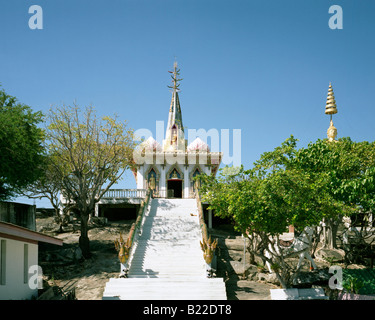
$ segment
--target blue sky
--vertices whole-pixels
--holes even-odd
[[[375,103],[373,97],[375,85],[375,4],[373,0],[350,1],[306,0],[246,0],[127,0],[90,1],[86,0],[60,0],[10,1],[0,0],[0,82],[5,91],[36,110],[47,112],[50,107],[75,102],[82,107],[92,104],[102,116],[117,114],[121,120],[127,120],[133,129],[147,128],[155,133],[157,119],[166,123],[171,95],[167,85],[171,84],[169,74],[176,56],[183,78],[180,95],[184,126],[194,129],[241,129],[241,161],[247,169],[266,151],[272,150],[292,134],[300,140],[299,147],[326,136],[330,118],[324,112],[329,82],[332,82],[339,112],[333,118],[339,137],[350,136],[354,141],[374,140]],[[39,5],[43,10],[43,30],[31,30],[27,24],[31,15],[27,12],[32,4]],[[331,5],[340,5],[343,10],[343,29],[329,29],[328,22],[331,16],[328,12]],[[118,187],[136,187],[133,175],[128,173]]]

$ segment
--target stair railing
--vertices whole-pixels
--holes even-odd
[[[145,198],[141,203],[140,207],[138,211],[136,221],[132,225],[128,236],[125,242],[120,232],[120,238],[115,240],[115,247],[118,252],[118,256],[120,261],[120,277],[127,278],[130,267],[130,262],[132,258],[134,251],[134,244],[137,240],[140,232],[145,214],[149,207],[151,195],[150,189],[148,189]]]
[[[199,192],[198,188],[195,194],[197,203],[199,219],[199,222],[202,234],[202,241],[200,242],[201,248],[203,252],[203,256],[206,263],[206,276],[210,278],[213,277],[213,271],[212,262],[216,260],[215,254],[215,250],[217,246],[217,239],[213,240],[211,238],[208,234],[208,229],[204,219],[203,209]]]

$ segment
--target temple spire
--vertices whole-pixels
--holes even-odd
[[[167,71],[173,75],[171,75],[172,81],[173,86],[167,86],[172,89],[173,89],[173,92],[178,92],[180,84],[178,82],[182,80],[184,80],[179,78],[180,73],[180,69],[178,69],[178,65],[176,60],[174,63],[174,70],[172,71]]]
[[[330,116],[330,126],[327,131],[327,138],[331,141],[335,141],[335,139],[337,135],[337,130],[334,126],[333,124],[332,115],[337,113],[337,108],[335,99],[332,86],[330,82],[329,86],[326,104],[325,110],[325,114],[329,114]]]
[[[325,112],[325,114],[329,114],[331,115],[330,119],[332,120],[332,114],[336,114],[337,112],[337,108],[335,99],[332,86],[330,82],[329,86],[326,105]]]
[[[172,81],[172,85],[167,87],[172,89],[172,97],[169,112],[168,121],[165,138],[164,145],[164,150],[177,150],[184,151],[185,147],[185,143],[184,130],[182,120],[182,115],[178,92],[181,90],[179,88],[181,79],[180,76],[180,69],[179,69],[176,61],[175,60],[173,71],[168,71],[171,75]]]

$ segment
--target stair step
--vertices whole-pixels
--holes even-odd
[[[143,264],[132,265],[129,270],[131,271],[129,272],[135,272],[139,271],[144,272],[148,270],[155,272],[170,272],[174,274],[177,273],[188,273],[201,272],[200,268],[201,269],[203,269],[203,266],[197,265],[193,265],[185,267],[186,266],[181,266],[177,265],[173,266],[169,265],[155,265],[149,264],[141,265]]]
[[[200,245],[201,237],[201,231],[199,221],[197,204],[195,199],[152,199],[150,210],[145,214],[139,236],[134,245],[131,258],[128,278],[113,278],[109,280],[103,294],[103,299],[119,299],[126,300],[141,299],[174,300],[187,299],[195,300],[210,299],[219,300],[226,299],[225,283],[222,278],[206,279],[206,267]]]
[[[112,286],[106,288],[106,291],[118,289],[128,289],[132,287],[140,288],[143,287],[152,288],[161,287],[166,284],[160,283],[154,283],[156,284],[150,283],[139,284],[135,283],[130,283],[126,284],[118,284],[110,285]],[[189,284],[189,283],[174,282],[170,282],[167,289],[177,287],[179,288],[184,287],[193,287],[198,289],[203,287],[209,290],[213,289],[217,289],[221,287],[225,287],[225,285],[219,286],[215,283],[210,284],[206,284],[202,287],[200,283],[193,283]],[[163,290],[165,289],[160,289]]]
[[[132,278],[137,279],[166,279],[177,280],[180,278],[182,279],[186,277],[186,276],[197,277],[204,277],[204,275],[203,273],[199,274],[185,274],[187,273],[181,274],[160,274],[162,275],[154,274],[149,274],[143,273],[145,274],[133,274],[135,275],[129,274],[128,276],[129,278],[128,279]]]
[[[203,281],[213,283],[224,283],[224,280],[221,278],[211,278],[209,279],[204,276],[200,276],[202,277],[184,277],[186,278],[181,277],[177,279],[176,280],[177,281],[181,281],[193,283],[196,282],[196,283],[200,283]],[[127,278],[110,278],[108,281],[109,284],[116,283],[125,283],[123,284],[130,282],[141,283],[142,281],[141,279]],[[176,281],[172,279],[168,278],[154,278],[149,280],[145,281],[145,283],[151,283],[149,282],[160,283],[165,283],[172,282]]]
[[[159,271],[144,269],[146,270],[130,270],[129,272],[129,276],[135,276],[140,275],[151,276],[151,275],[159,277],[165,277],[184,276],[191,275],[189,276],[204,274],[203,272],[195,271],[188,272],[184,271],[179,271],[181,272],[176,271],[172,272]]]
[[[218,299],[224,299],[224,293],[217,292],[213,291],[207,291],[204,287],[200,290],[193,288],[180,288],[175,290],[171,287],[169,291],[162,291],[157,289],[150,288],[147,290],[142,290],[142,294],[137,294],[138,291],[132,290],[134,292],[130,292],[125,290],[111,290],[103,292],[103,296],[122,296],[127,300],[133,300],[144,299],[147,294],[152,299],[162,300],[163,299],[173,300],[178,298],[196,299],[209,299],[209,297],[213,298],[214,297]],[[200,298],[197,297],[199,294]]]
[[[213,291],[199,290],[192,288],[187,289],[178,291],[171,288],[169,291],[151,290],[145,290],[139,291],[132,290],[132,292],[126,291],[125,290],[119,291],[115,290],[111,291],[106,291],[103,293],[103,297],[117,297],[122,300],[226,300],[226,294],[225,290],[221,290],[217,292]]]
[[[141,296],[136,296],[134,295],[130,297],[128,297],[121,295],[117,295],[103,296],[102,300],[127,300],[125,301],[134,300],[193,300],[197,301],[206,300],[227,300],[225,296],[211,296],[203,295],[205,296],[194,295],[190,297],[186,296],[187,295],[179,296],[166,296],[166,297],[158,295],[148,295],[144,294]]]
[[[202,258],[202,262],[198,261],[187,261],[175,260],[171,258],[162,260],[160,259],[140,258],[133,258],[132,262],[131,260],[131,265],[133,265],[139,263],[151,263],[159,265],[183,265],[181,266],[187,265],[185,266],[194,265],[204,265],[203,260]],[[200,258],[200,256],[196,257],[199,258]]]

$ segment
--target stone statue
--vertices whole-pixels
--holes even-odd
[[[284,244],[280,239],[276,246],[272,246],[270,242],[268,249],[265,250],[265,256],[271,260],[273,255],[284,255],[284,257],[289,257],[294,255],[298,255],[299,259],[297,267],[297,270],[299,270],[301,266],[304,259],[308,259],[311,263],[313,268],[317,270],[317,266],[314,261],[312,257],[310,256],[309,251],[312,245],[313,227],[306,227],[302,233],[296,238],[295,238],[289,243]],[[274,271],[268,260],[266,263],[270,273],[273,273]]]
[[[131,246],[131,240],[129,237],[126,242],[124,240],[121,233],[120,232],[120,237],[114,241],[116,251],[118,251],[118,256],[121,266],[121,276],[123,276],[127,277],[127,270],[128,272],[127,264],[127,260],[128,262]]]
[[[156,183],[154,175],[151,175],[149,183],[150,184],[150,188],[151,190],[155,190],[156,186]]]
[[[337,135],[337,129],[334,127],[332,119],[330,122],[330,126],[327,131],[327,136],[330,142],[331,141],[335,141],[335,139]]]
[[[172,175],[172,179],[178,179],[177,171],[175,170],[174,170]]]
[[[206,242],[203,238],[203,242],[200,242],[201,248],[203,252],[204,259],[207,264],[210,264],[212,261],[214,254],[214,252],[216,248],[218,243],[216,238],[213,242],[211,239],[211,235],[207,241]]]

